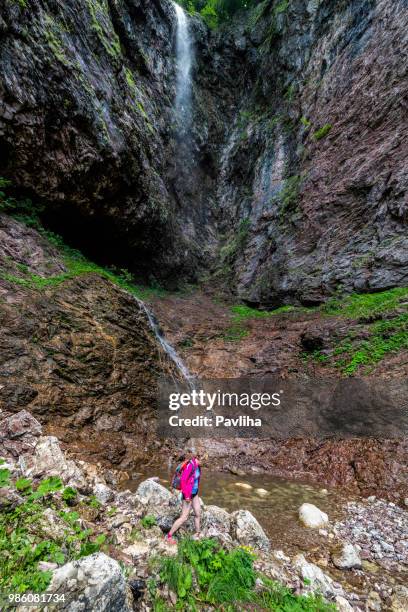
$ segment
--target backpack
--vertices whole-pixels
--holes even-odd
[[[177,490],[181,490],[181,480],[184,470],[189,462],[185,461],[177,466],[172,479],[172,488],[173,488]]]

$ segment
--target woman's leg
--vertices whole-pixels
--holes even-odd
[[[200,530],[200,519],[201,511],[200,500],[198,495],[196,495],[192,500],[192,507],[194,512],[195,518],[194,516],[195,527],[196,533],[199,534]]]
[[[191,501],[189,501],[183,500],[182,508],[182,512],[179,518],[176,520],[171,528],[169,533],[170,537],[187,521],[190,512],[191,506]]]

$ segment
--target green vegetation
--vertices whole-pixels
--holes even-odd
[[[244,305],[235,305],[230,308],[233,315],[231,324],[223,335],[223,339],[229,342],[237,342],[248,336],[249,330],[246,324],[249,321],[258,318],[266,318],[288,313],[304,310],[293,306],[283,306],[271,311],[260,310]]]
[[[67,67],[71,67],[71,62],[66,56],[65,51],[61,37],[63,29],[51,16],[47,15],[45,17],[45,36],[49,46],[53,54],[58,61],[62,64]]]
[[[60,236],[44,228],[39,217],[43,209],[42,205],[34,205],[30,199],[19,200],[7,195],[3,190],[10,186],[11,182],[7,179],[0,177],[0,212],[7,213],[26,225],[35,229],[51,244],[59,250],[63,259],[66,268],[66,272],[45,277],[31,272],[25,264],[15,264],[17,274],[0,270],[0,279],[19,285],[28,289],[39,290],[56,287],[69,280],[89,274],[98,274],[133,295],[142,299],[147,299],[167,293],[159,287],[144,287],[134,284],[134,277],[127,269],[106,269],[88,260],[77,250],[67,246]]]
[[[237,231],[226,243],[220,250],[220,258],[223,271],[227,273],[231,271],[231,266],[234,264],[235,260],[244,249],[246,245],[249,235],[250,220],[246,218],[240,221]]]
[[[0,474],[0,486],[9,488],[11,492],[15,489],[24,501],[15,507],[4,504],[0,513],[0,591],[6,592],[23,593],[27,591],[38,593],[43,591],[49,586],[52,572],[38,570],[38,562],[43,561],[54,562],[61,565],[70,560],[79,558],[99,550],[106,540],[104,534],[94,537],[91,530],[83,530],[80,524],[78,513],[65,510],[67,489],[63,489],[62,481],[57,477],[52,477],[42,480],[36,485],[29,479],[21,478],[13,482],[8,469],[1,469]],[[48,508],[53,508],[65,525],[64,535],[50,540],[47,535],[48,520],[43,513]]]
[[[191,14],[197,13],[200,14],[209,27],[213,29],[217,27],[222,23],[230,19],[237,11],[244,10],[249,10],[263,3],[258,0],[178,0],[178,3]]]
[[[111,58],[115,60],[121,56],[121,48],[119,39],[113,28],[109,12],[109,7],[106,0],[85,0],[91,17],[92,27],[105,50]]]
[[[330,132],[332,128],[332,124],[326,124],[314,132],[313,137],[317,141],[322,139]]]
[[[408,295],[408,287],[402,287],[371,294],[353,294],[339,298],[332,298],[320,309],[325,316],[339,316],[347,319],[356,320],[360,327],[351,330],[349,334],[334,348],[325,352],[315,351],[310,355],[314,360],[324,364],[330,364],[340,369],[344,375],[352,375],[358,372],[369,373],[370,369],[378,363],[389,353],[396,353],[401,350],[408,349],[408,313],[407,309]],[[361,323],[365,326],[362,334]]]
[[[282,188],[277,197],[280,203],[279,212],[279,216],[282,222],[284,220],[287,214],[295,212],[298,203],[300,190],[302,182],[302,177],[299,175],[292,175],[285,179]]]
[[[264,576],[259,576],[264,587],[255,589],[257,574],[254,568],[254,555],[249,547],[242,546],[226,552],[215,539],[206,539],[199,541],[184,539],[179,544],[176,557],[157,558],[156,562],[160,576],[158,581],[151,580],[148,586],[154,605],[154,611],[170,609],[195,611],[209,606],[231,612],[247,609],[280,610],[284,612],[327,612],[335,610],[334,606],[326,603],[320,595],[311,594],[307,596],[294,595],[291,590]],[[160,588],[164,584],[177,598],[175,605],[169,608],[164,600],[160,599]]]
[[[140,521],[141,526],[144,528],[149,529],[157,524],[156,518],[154,516],[150,515],[145,515],[147,516],[143,517]]]

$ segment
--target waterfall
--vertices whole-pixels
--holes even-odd
[[[185,134],[189,129],[191,118],[191,107],[192,85],[191,74],[193,59],[193,48],[189,30],[189,25],[187,17],[182,7],[175,3],[175,8],[177,21],[176,44],[176,68],[177,72],[176,87],[175,110],[180,131]]]
[[[147,307],[143,301],[135,297],[135,299],[139,307],[145,314],[148,320],[149,324],[164,352],[166,353],[176,366],[182,377],[190,386],[193,380],[193,376],[189,371],[187,367],[172,345],[165,339],[163,334],[160,329],[158,323],[153,314]]]

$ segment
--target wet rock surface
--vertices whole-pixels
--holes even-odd
[[[0,280],[0,409],[8,413],[28,409],[36,418],[21,412],[19,418],[10,416],[0,434],[0,450],[6,444],[16,457],[30,447],[41,423],[46,426],[44,432],[56,435],[86,457],[98,456],[113,465],[135,464],[142,459],[146,462],[146,449],[155,447],[153,410],[157,377],[165,371],[171,373],[175,369],[156,340],[145,314],[133,297],[99,275],[91,273],[39,288],[24,282],[28,274],[27,269],[45,279],[53,277],[65,268],[62,256],[37,232],[1,214],[0,221],[4,239],[0,248],[0,265],[8,271]],[[45,453],[58,459],[50,447],[36,457],[30,469],[39,474]],[[32,261],[31,250],[26,245],[27,233],[36,255]],[[7,255],[13,249],[18,255],[16,260],[10,260]],[[22,436],[27,429],[33,433],[29,436]]]

